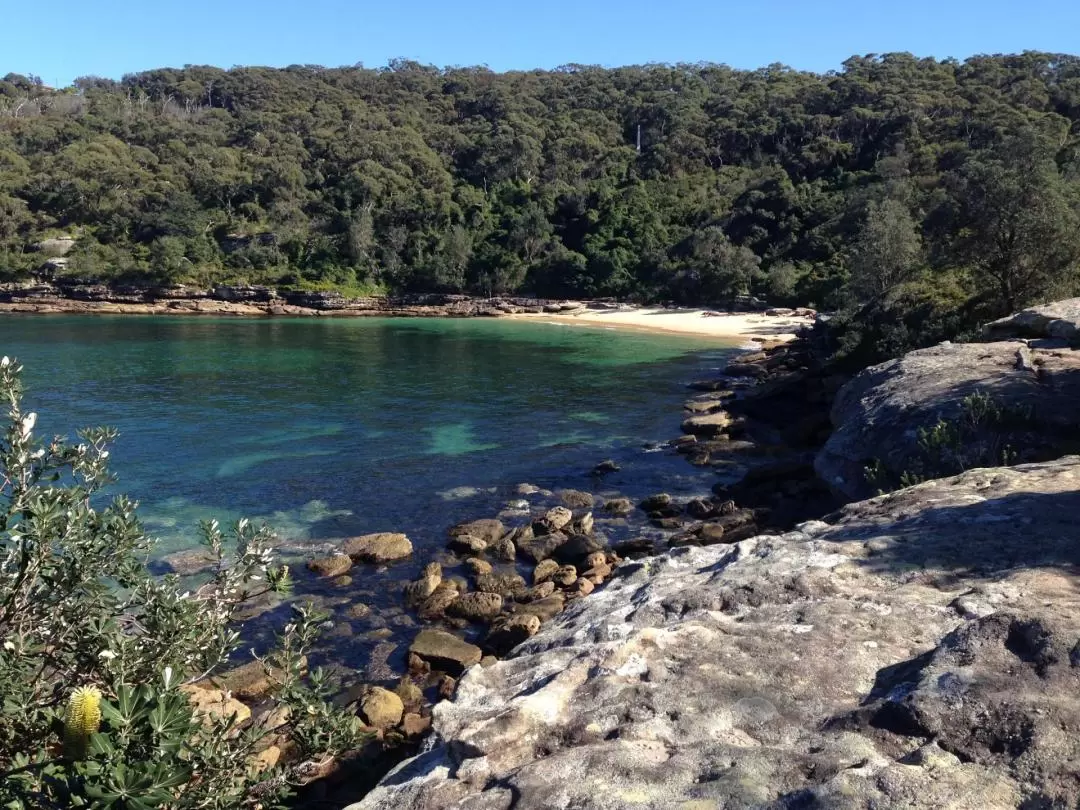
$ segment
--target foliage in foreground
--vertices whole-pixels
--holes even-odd
[[[961,399],[959,413],[952,419],[940,418],[930,426],[918,428],[917,451],[910,459],[908,468],[898,472],[891,469],[879,459],[865,468],[866,480],[882,494],[937,479],[953,476],[974,468],[1004,466],[1016,463],[1017,451],[1007,442],[1008,436],[1031,422],[1032,414],[1026,409],[1008,407],[997,402],[986,391],[977,391]]]
[[[0,360],[0,395],[9,409],[0,447],[0,806],[16,809],[81,807],[144,810],[151,808],[266,808],[276,806],[291,791],[289,769],[260,770],[251,763],[268,733],[283,735],[299,760],[339,753],[362,743],[358,721],[330,708],[326,678],[320,671],[305,678],[305,657],[320,617],[299,607],[272,656],[281,725],[274,729],[247,723],[226,710],[196,714],[184,688],[223,667],[240,642],[232,618],[239,605],[259,595],[288,587],[288,569],[274,565],[270,531],[242,521],[226,536],[213,521],[204,526],[204,541],[218,562],[211,579],[194,591],[183,591],[177,577],[154,578],[144,565],[152,543],[142,532],[131,500],[121,497],[98,509],[102,487],[110,481],[107,466],[111,430],[84,430],[77,445],[56,438],[44,444],[34,437],[36,415],[21,410],[20,367],[6,357]]]

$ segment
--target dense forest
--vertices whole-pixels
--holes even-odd
[[[850,58],[839,71],[816,75],[776,65],[750,72],[712,64],[643,66],[609,69],[572,64],[552,71],[496,73],[484,68],[437,68],[401,60],[380,69],[318,67],[162,69],[111,80],[88,76],[61,90],[13,73],[0,80],[0,272],[13,279],[48,270],[84,278],[206,283],[243,281],[314,289],[497,292],[719,303],[746,292],[779,303],[876,312],[877,342],[910,342],[962,331],[965,324],[1077,286],[1080,240],[1080,57],[1031,53],[940,61],[901,53]],[[76,237],[76,247],[60,262],[47,262],[48,237]]]

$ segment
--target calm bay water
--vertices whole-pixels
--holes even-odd
[[[641,448],[677,435],[685,381],[723,363],[732,349],[711,339],[504,320],[316,319],[237,320],[159,317],[0,317],[0,351],[24,363],[28,405],[39,412],[39,433],[72,435],[83,426],[105,424],[121,431],[112,455],[119,481],[114,489],[137,498],[147,530],[162,539],[161,554],[193,546],[199,518],[265,517],[285,538],[320,539],[391,530],[406,532],[423,553],[443,548],[447,527],[460,519],[493,516],[518,482],[640,495],[659,490],[704,491],[709,479],[679,458]],[[604,458],[616,458],[624,469],[598,483],[588,472]],[[422,552],[413,563],[393,567],[391,577],[405,578],[424,561]]]

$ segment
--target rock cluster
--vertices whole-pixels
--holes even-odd
[[[428,808],[807,808],[959,808],[1074,807],[1080,797],[1080,587],[1075,521],[1080,505],[1080,457],[1067,457],[1053,462],[970,472],[845,507],[825,522],[811,522],[783,535],[751,537],[732,545],[677,549],[657,558],[626,563],[604,589],[548,621],[505,659],[465,671],[453,699],[433,708],[434,746],[396,769],[353,810]]]

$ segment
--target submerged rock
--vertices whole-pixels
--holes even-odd
[[[975,471],[845,507],[826,523],[810,522],[784,535],[758,536],[733,545],[681,549],[626,566],[604,588],[558,615],[537,613],[537,603],[517,606],[516,614],[540,617],[544,627],[501,661],[469,670],[458,682],[454,701],[433,708],[435,747],[393,771],[355,810],[413,807],[622,810],[626,808],[882,808],[992,810],[1021,807],[1074,807],[1080,797],[1075,765],[1080,759],[1080,577],[1075,525],[1080,509],[1080,457],[1045,463]]]
[[[609,499],[605,502],[603,507],[604,511],[612,515],[621,516],[631,514],[634,510],[634,506],[631,500],[623,497]]]
[[[595,502],[594,496],[589,493],[570,489],[558,492],[560,499],[564,505],[572,509],[591,508]]]
[[[347,554],[335,554],[330,556],[317,558],[308,561],[307,568],[317,575],[323,577],[336,577],[340,576],[349,570],[352,566],[352,558]]]
[[[384,563],[408,557],[412,553],[413,547],[406,535],[398,533],[376,533],[348,539],[342,545],[341,550],[355,561],[365,563]]]

